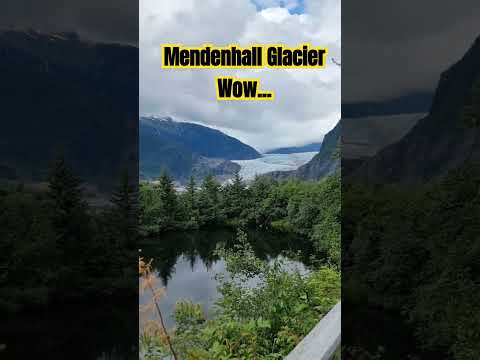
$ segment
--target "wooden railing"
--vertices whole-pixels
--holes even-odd
[[[295,348],[284,360],[330,360],[335,352],[340,347],[341,333],[341,304],[340,302],[328,312],[314,328]]]

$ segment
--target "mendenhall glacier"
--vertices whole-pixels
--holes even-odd
[[[256,175],[260,175],[276,171],[290,171],[298,169],[301,166],[309,162],[318,152],[304,152],[302,153],[280,154],[264,154],[260,157],[256,159],[246,160],[232,160],[232,162],[237,163],[241,168],[239,174],[245,181],[253,180]]]

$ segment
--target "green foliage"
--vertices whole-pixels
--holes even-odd
[[[308,182],[292,181],[278,182],[265,177],[258,177],[247,186],[237,172],[232,182],[222,186],[211,176],[206,177],[198,189],[192,177],[184,192],[167,191],[177,198],[168,202],[159,196],[158,185],[145,183],[140,186],[141,220],[143,231],[156,233],[170,229],[197,229],[202,227],[225,226],[255,227],[264,230],[299,233],[313,242],[315,251],[311,258],[324,265],[306,273],[289,268],[281,257],[269,263],[256,257],[244,231],[238,230],[237,244],[228,250],[224,248],[217,249],[215,255],[225,259],[227,273],[218,275],[220,299],[216,302],[212,319],[207,319],[200,306],[187,300],[178,301],[174,315],[176,326],[172,334],[173,347],[181,359],[189,360],[246,359],[283,359],[296,345],[340,299],[340,182],[339,174],[320,182]],[[158,336],[144,336],[140,338],[142,359],[163,359],[169,354],[167,344]],[[160,219],[163,211],[176,214],[176,218]]]
[[[277,184],[274,180],[267,177],[259,177],[257,176],[254,180],[249,187],[250,192],[247,201],[247,205],[248,211],[244,213],[246,222],[254,225],[260,228],[264,227],[268,227],[271,222],[270,218],[271,214],[268,213],[262,203],[270,196],[270,192],[273,187],[277,185]]]
[[[173,182],[167,173],[163,172],[157,182],[152,184],[141,184],[140,189],[140,197],[139,195],[141,222],[145,231],[152,232],[158,232],[167,230],[173,228],[176,224],[178,213],[178,202],[176,193]]]
[[[218,289],[221,295],[215,306],[213,319],[206,319],[200,306],[187,301],[181,301],[177,304],[175,312],[176,328],[172,336],[174,347],[181,359],[240,359],[244,360],[259,359],[283,359],[296,345],[340,299],[340,274],[331,268],[323,267],[304,275],[297,270],[289,269],[281,259],[270,262],[262,261],[255,257],[244,232],[239,231],[239,244],[232,250],[217,249],[226,260],[227,274],[218,277],[220,284]],[[142,339],[141,344],[142,351],[149,349],[150,353],[165,353],[165,345],[159,344],[157,349],[151,346],[153,339]]]
[[[276,220],[272,221],[270,225],[271,229],[277,232],[284,233],[296,232],[294,226],[290,223],[288,219],[279,219],[281,220]]]
[[[119,289],[132,288],[133,283],[127,283],[134,275],[128,276],[126,269],[130,268],[135,255],[136,245],[134,239],[136,237],[135,190],[123,181],[112,197],[112,205],[102,209],[89,206],[84,199],[80,181],[73,173],[63,159],[59,159],[52,168],[47,191],[31,189],[22,186],[6,188],[0,191],[0,296],[0,312],[15,312],[26,309],[47,307],[51,304],[90,297],[92,293],[110,295]],[[103,284],[95,288],[96,284]]]
[[[355,288],[369,294],[368,300],[370,304],[402,312],[414,325],[419,340],[425,348],[434,351],[448,351],[451,357],[458,360],[473,359],[480,351],[480,333],[477,326],[480,321],[479,295],[480,291],[479,265],[480,249],[478,238],[480,209],[479,195],[480,185],[480,168],[476,165],[471,165],[455,171],[435,183],[412,187],[387,186],[372,188],[361,186],[348,186],[343,194],[348,198],[344,203],[351,207],[343,210],[350,217],[343,222],[343,244],[346,256],[343,260],[348,264],[345,270],[347,284],[355,284]],[[354,297],[357,290],[347,289],[351,293]],[[355,274],[357,278],[349,278],[350,274]]]
[[[124,173],[122,177],[119,185],[113,192],[110,200],[113,206],[110,212],[110,223],[113,224],[111,231],[113,232],[116,239],[120,244],[120,247],[127,246],[131,248],[136,247],[136,243],[138,228],[138,190],[136,184],[132,184],[127,173]]]
[[[66,262],[73,262],[77,257],[78,246],[87,241],[88,235],[89,221],[86,212],[86,204],[82,197],[81,181],[77,178],[66,164],[62,157],[56,161],[50,174],[47,195],[49,202],[49,210],[50,219],[55,235],[56,246],[59,250],[58,256],[64,258]]]
[[[303,231],[311,238],[318,253],[324,254],[330,263],[335,266],[340,267],[341,253],[340,243],[341,233],[340,217],[341,215],[341,183],[340,174],[338,173],[321,182],[314,184],[314,189],[302,194],[289,203],[289,217],[293,226]]]
[[[205,225],[211,225],[220,222],[221,211],[220,206],[220,192],[221,188],[219,183],[215,179],[211,174],[204,179],[199,195],[200,222]]]
[[[149,233],[157,233],[171,229],[195,229],[212,226],[256,227],[258,229],[297,233],[308,238],[313,242],[315,251],[314,257],[340,268],[340,218],[341,198],[340,175],[336,174],[324,180],[317,182],[288,181],[280,182],[264,177],[258,177],[247,186],[237,172],[232,182],[221,186],[213,176],[206,177],[198,190],[192,177],[184,192],[176,193],[169,182],[164,181],[162,185],[142,184],[140,188],[141,220],[143,230]],[[168,202],[159,195],[163,192],[169,193]],[[165,213],[171,215],[166,218]]]
[[[185,193],[181,197],[180,201],[183,208],[182,216],[186,219],[185,224],[185,228],[198,228],[200,224],[200,216],[199,201],[197,191],[197,186],[193,175],[188,182]]]
[[[176,218],[177,206],[177,199],[175,189],[172,180],[166,172],[163,172],[158,180],[158,184],[154,185],[155,192],[159,199],[158,218],[160,225],[168,226],[168,224],[174,223]]]
[[[222,198],[222,210],[224,218],[239,218],[245,210],[246,208],[248,196],[248,191],[242,179],[237,171],[234,176],[232,183],[225,185],[222,190],[223,195]]]

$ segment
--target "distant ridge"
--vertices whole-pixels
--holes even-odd
[[[316,142],[318,143],[313,143],[302,146],[292,147],[285,147],[273,149],[266,152],[264,153],[267,154],[291,154],[296,153],[315,152],[319,152],[322,144],[321,142]]]
[[[342,118],[353,118],[377,116],[384,116],[402,114],[427,113],[430,109],[433,99],[434,94],[430,92],[418,92],[378,102],[368,102],[346,103],[342,104]]]

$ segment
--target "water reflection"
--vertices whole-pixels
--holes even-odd
[[[217,288],[216,274],[225,272],[225,265],[223,260],[215,253],[215,249],[220,245],[230,248],[238,242],[236,232],[232,229],[216,229],[193,232],[175,232],[164,234],[160,237],[146,240],[142,245],[142,253],[145,258],[154,260],[153,265],[167,291],[161,302],[161,310],[166,316],[167,327],[173,326],[174,322],[171,316],[176,302],[181,299],[188,299],[203,306],[204,310],[207,314],[218,297]],[[295,235],[262,232],[251,230],[248,233],[249,242],[258,257],[267,261],[282,256],[295,254],[295,261],[291,260],[292,264],[296,263],[300,266],[309,265],[309,256],[311,252],[311,243],[305,239]],[[140,303],[145,303],[150,295],[146,294],[140,297]]]

